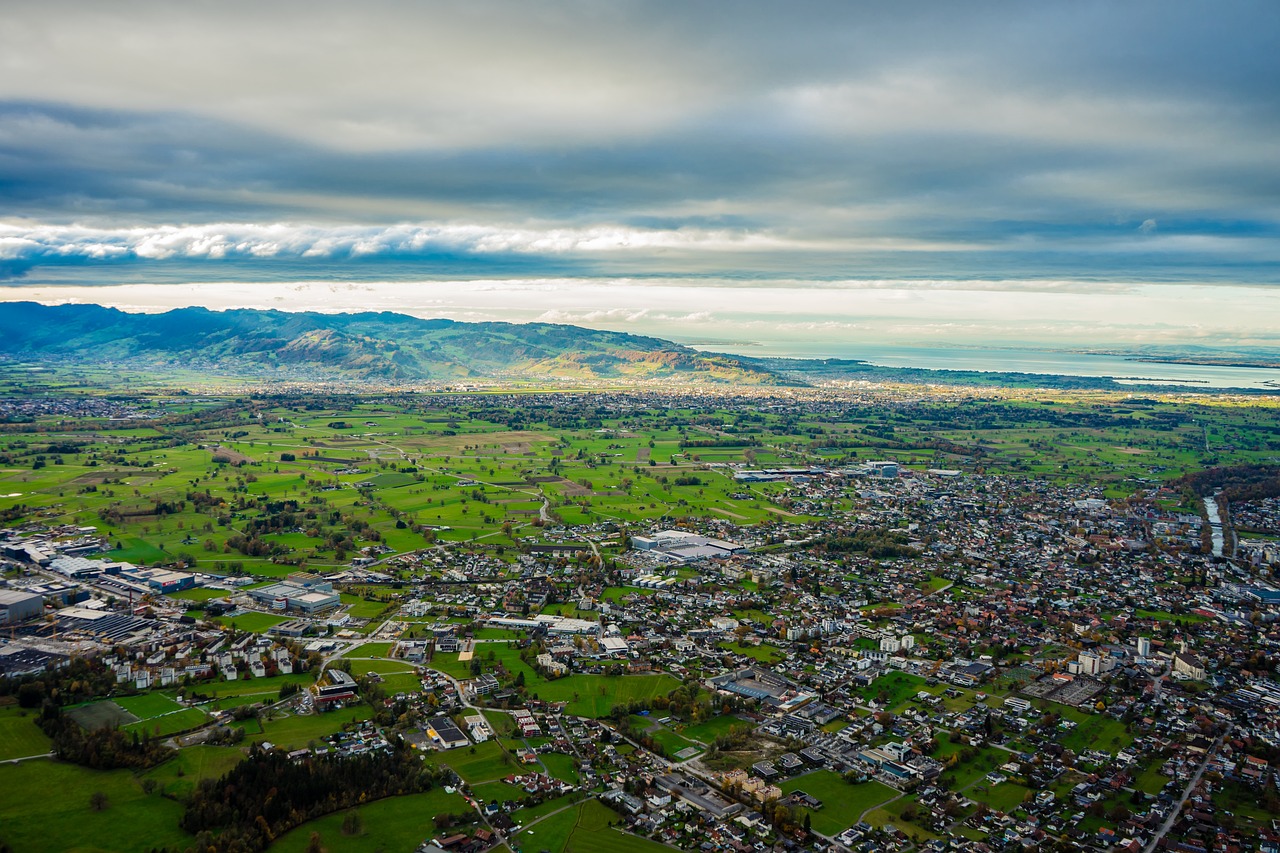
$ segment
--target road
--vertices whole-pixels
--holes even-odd
[[[1165,678],[1169,676],[1172,670],[1172,657],[1163,672],[1154,679],[1153,701],[1155,705],[1159,705],[1162,700],[1162,691]]]
[[[1170,830],[1176,822],[1185,803],[1200,780],[1209,762],[1213,757],[1225,737],[1229,736],[1233,726],[1228,726],[1227,731],[1216,739],[1210,749],[1206,751],[1205,757],[1183,791],[1179,799],[1160,829],[1144,849],[1144,853],[1153,853],[1163,838]]]

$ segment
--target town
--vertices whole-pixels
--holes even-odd
[[[730,392],[695,389],[327,394],[302,389],[178,395],[9,395],[0,409],[0,561],[0,839],[9,849],[232,850],[612,851],[919,850],[1275,851],[1280,848],[1278,624],[1280,613],[1280,443],[1274,435],[1275,398],[872,386]],[[226,806],[268,779],[293,780],[259,810]]]

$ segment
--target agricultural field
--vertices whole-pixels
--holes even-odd
[[[162,423],[143,427],[100,422],[49,430],[41,444],[0,436],[0,452],[10,460],[0,472],[4,501],[71,522],[101,525],[113,548],[107,556],[143,565],[180,560],[195,568],[279,577],[301,564],[322,569],[342,566],[359,547],[378,542],[404,552],[442,540],[506,547],[547,538],[536,522],[543,502],[567,524],[701,517],[747,525],[807,516],[782,503],[775,483],[738,485],[720,465],[838,463],[877,458],[918,466],[949,465],[980,448],[986,469],[1101,482],[1123,491],[1134,478],[1165,479],[1207,464],[1262,462],[1276,453],[1257,411],[1241,407],[1118,402],[1104,407],[1088,396],[1037,402],[1012,395],[963,412],[943,403],[923,404],[908,415],[892,414],[892,434],[882,430],[887,414],[875,406],[839,419],[826,415],[801,420],[728,411],[707,415],[675,410],[567,428],[533,421],[511,430],[512,410],[502,406],[455,408],[442,399],[428,412],[407,404],[361,403],[319,410],[295,404],[184,406],[166,401],[149,402]],[[348,600],[355,618],[368,618],[380,610],[376,601]],[[315,498],[324,511],[300,519]],[[835,502],[812,517],[838,513],[843,507]]]

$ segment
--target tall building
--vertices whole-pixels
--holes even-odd
[[[1102,670],[1102,658],[1098,655],[1087,652],[1081,652],[1079,655],[1079,661],[1081,669],[1081,673],[1090,676],[1097,676],[1101,674]]]

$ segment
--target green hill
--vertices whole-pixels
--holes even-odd
[[[54,358],[66,362],[114,363],[140,368],[173,366],[226,374],[305,379],[393,380],[398,381],[492,378],[677,379],[690,382],[747,385],[791,384],[772,371],[733,356],[703,353],[657,338],[553,324],[465,323],[439,319],[426,320],[395,313],[326,314],[242,309],[223,311],[187,307],[160,314],[134,314],[94,305],[47,306],[31,302],[0,303],[0,354],[13,358]]]

